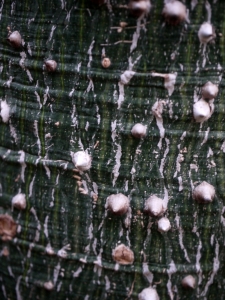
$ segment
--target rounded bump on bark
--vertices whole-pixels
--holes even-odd
[[[195,120],[197,123],[201,123],[207,120],[211,117],[211,111],[208,101],[207,103],[204,99],[200,99],[200,100],[196,102],[193,106],[193,113]]]
[[[8,37],[8,40],[13,47],[18,48],[22,46],[22,38],[19,32],[18,31],[14,31],[10,33]]]
[[[173,1],[165,4],[163,9],[162,14],[164,16],[165,20],[168,24],[175,25],[177,25],[186,20],[187,20],[187,10],[185,5],[179,1]]]
[[[12,198],[12,206],[20,210],[24,210],[26,207],[26,201],[25,194],[20,193],[18,194]]]
[[[202,182],[202,183],[195,187],[194,191],[193,192],[193,199],[200,203],[211,203],[213,200],[215,196],[215,188],[210,184],[205,181]]]
[[[17,225],[15,221],[14,221],[12,217],[6,214],[2,214],[1,216],[0,214],[0,235],[3,241],[8,241],[12,240],[12,238],[16,235],[17,229]]]
[[[204,44],[205,44],[214,40],[216,36],[215,32],[215,28],[214,27],[211,23],[207,22],[204,22],[200,27],[198,32],[198,36],[201,43]]]
[[[132,250],[124,245],[125,244],[121,244],[115,248],[112,253],[113,260],[118,263],[122,265],[124,265],[133,264],[134,258],[134,254]]]
[[[142,138],[146,136],[146,126],[145,126],[140,123],[138,123],[134,125],[131,130],[131,134],[136,138]]]
[[[196,280],[192,275],[188,275],[182,279],[181,284],[184,288],[188,288],[195,289],[196,285]]]
[[[169,231],[171,229],[171,225],[169,219],[166,217],[161,218],[158,222],[158,231],[163,232],[161,233]]]
[[[160,216],[164,211],[163,204],[163,200],[155,195],[152,195],[146,200],[145,205],[144,212],[152,216]]]
[[[47,281],[49,282],[45,282],[44,285],[43,285],[46,290],[51,291],[54,289],[54,285],[52,281]]]
[[[91,165],[91,160],[92,160],[90,155],[83,151],[79,151],[77,152],[72,154],[72,160],[76,168],[81,171],[85,171],[90,169]]]
[[[128,8],[130,12],[133,16],[138,18],[145,15],[149,13],[151,8],[151,2],[148,0],[130,0],[128,4]]]
[[[111,60],[107,57],[104,57],[101,62],[103,68],[109,68],[111,64]]]
[[[218,90],[218,86],[209,81],[202,87],[202,95],[203,99],[208,100],[214,99],[218,94],[219,88]]]
[[[114,214],[117,215],[122,215],[126,213],[127,213],[129,206],[129,200],[126,196],[121,193],[117,193],[119,194],[113,194],[108,197],[107,200],[106,208]]]
[[[150,287],[143,289],[141,293],[138,294],[138,299],[141,300],[159,300],[159,297],[157,292],[154,288]]]
[[[44,62],[46,70],[49,72],[54,72],[56,70],[57,66],[57,62],[54,60],[49,60],[51,59],[47,60]]]

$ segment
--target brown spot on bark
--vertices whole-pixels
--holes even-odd
[[[112,255],[114,260],[115,261],[120,264],[125,265],[132,264],[134,260],[134,254],[132,250],[131,250],[123,244],[117,246],[113,251]]]
[[[16,234],[17,229],[17,225],[13,219],[12,218],[12,217],[6,214],[4,215],[0,215],[0,234],[3,241],[10,241]]]

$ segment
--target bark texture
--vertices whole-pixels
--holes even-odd
[[[108,0],[99,6],[98,1],[78,0],[52,0],[46,1],[16,0],[12,1],[0,0],[0,89],[1,109],[0,132],[0,210],[1,220],[8,220],[1,223],[0,254],[0,299],[86,299],[137,299],[142,290],[149,287],[155,287],[160,299],[225,299],[225,184],[225,134],[224,111],[225,15],[225,2],[221,0],[189,0],[183,1],[187,8],[187,18],[181,23],[165,23],[162,14],[164,0],[152,0],[150,14],[137,18],[128,11],[126,0]],[[107,211],[106,200],[110,195],[120,193],[129,198],[129,208],[125,215],[117,215]],[[211,204],[199,203],[192,198],[193,189],[204,181],[215,187],[215,196]],[[152,194],[164,200],[162,215],[155,217],[144,212],[145,202]],[[77,151],[86,151],[91,157],[91,169],[76,171],[72,159]],[[219,91],[215,99],[201,99],[201,88],[209,81],[218,86]],[[205,22],[212,24],[216,29],[210,37],[201,37],[202,45],[198,36],[199,27]],[[193,104],[199,102],[196,109],[207,107],[207,116],[200,116],[204,122],[196,122],[193,116]],[[127,255],[120,254],[120,262],[129,258],[129,263],[119,265],[112,255],[119,245],[124,245]],[[141,138],[137,138],[130,133],[136,123],[146,126],[146,134]],[[158,222],[161,217],[167,217],[172,228],[166,232],[158,232]],[[191,274],[196,281],[195,288],[185,289],[182,285],[182,279]],[[12,198],[19,194],[26,195],[22,203],[12,207]],[[7,38],[16,30],[20,33],[22,40],[13,41]],[[55,70],[46,68],[46,60],[54,60],[58,65]],[[109,59],[106,64],[101,63],[104,57]],[[12,223],[13,233],[8,234]]]

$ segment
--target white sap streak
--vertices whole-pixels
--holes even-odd
[[[89,122],[87,121],[86,123],[85,130],[88,131],[89,126]]]
[[[117,149],[115,157],[115,161],[116,163],[113,169],[112,173],[114,174],[113,185],[114,186],[117,179],[119,175],[119,171],[121,164],[120,160],[122,155],[122,149],[120,145],[116,143],[115,144],[117,147]]]
[[[23,300],[22,296],[21,296],[19,288],[21,279],[22,279],[22,276],[19,276],[17,280],[16,287],[15,288],[16,292],[17,300]]]
[[[80,273],[82,272],[82,268],[80,266],[75,273],[74,271],[73,274],[73,278],[75,278],[79,277]]]
[[[41,226],[41,224],[39,220],[38,219],[36,211],[33,207],[30,209],[30,211],[34,216],[35,219],[37,223],[37,228],[35,236],[34,241],[37,242],[39,241]]]
[[[15,275],[13,274],[11,266],[8,266],[8,269],[9,275],[13,277],[14,279],[15,277]]]
[[[5,101],[1,101],[0,106],[1,106],[1,110],[0,114],[2,118],[2,120],[5,124],[6,123],[9,121],[10,115],[10,106],[7,104],[6,99]]]
[[[45,219],[44,228],[44,233],[47,239],[48,237],[48,222],[49,216],[47,215]]]
[[[207,22],[210,23],[211,23],[211,17],[212,13],[211,10],[211,6],[209,2],[207,1],[205,2],[205,6],[207,13]]]
[[[80,67],[81,69],[82,62],[78,63],[76,70],[77,68],[77,72],[80,72]]]
[[[49,88],[48,85],[45,91],[43,103],[43,105],[45,105],[49,96]]]
[[[21,60],[20,58],[19,64],[24,71],[26,71],[27,74],[30,82],[34,81],[33,80],[33,79],[30,72],[25,66],[26,53],[23,51],[21,53],[20,51]]]
[[[69,94],[69,97],[73,97],[72,96],[75,90],[74,87]]]
[[[91,78],[89,78],[89,83],[87,88],[85,92],[83,93],[85,94],[90,92],[91,90],[94,91],[94,84]]]
[[[92,50],[95,42],[94,39],[91,43],[91,45],[90,45],[87,53],[89,56],[89,61],[87,67],[90,68],[91,67],[92,57]]]
[[[32,180],[29,186],[29,197],[33,196],[32,195],[34,182],[36,175],[34,175]]]
[[[170,297],[170,299],[173,299],[174,298],[173,287],[172,289],[172,284],[171,280],[172,274],[176,273],[177,270],[175,264],[173,260],[172,260],[169,266],[169,269],[167,269],[167,272],[169,279],[167,283],[167,287],[168,293]]]
[[[0,197],[2,197],[2,192],[3,192],[2,188],[2,184],[0,182]]]
[[[139,18],[137,21],[137,25],[136,30],[133,35],[132,43],[130,48],[130,52],[131,52],[137,47],[137,43],[140,36],[140,32],[141,26],[140,27],[141,23],[141,21]]]
[[[164,186],[164,191],[163,206],[166,210],[167,209],[169,200],[169,196],[167,188]]]
[[[46,171],[46,174],[49,179],[50,179],[51,175],[51,173],[49,167],[45,164],[47,163],[43,162],[43,165]]]
[[[26,68],[26,72],[28,76],[30,82],[34,81],[33,80],[33,78],[30,71],[27,69]]]
[[[224,152],[222,153],[225,153],[225,141],[224,141],[220,149]]]
[[[116,119],[114,122],[112,120],[111,124],[111,128],[112,132],[111,137],[113,141],[114,142],[117,135],[116,131],[117,121]]]
[[[160,150],[162,147],[162,140],[165,136],[165,128],[163,126],[163,120],[162,116],[163,108],[164,101],[161,101],[157,100],[152,107],[152,112],[156,119],[156,123],[158,127],[160,134],[160,139],[158,145],[157,145]]]
[[[62,281],[61,280],[57,286],[57,289],[56,289],[58,293],[60,290],[62,285]]]
[[[105,287],[106,291],[110,290],[110,282],[108,276],[105,276]]]
[[[179,187],[179,192],[183,190],[183,184],[182,177],[180,176],[178,177]]]
[[[192,0],[191,3],[191,9],[194,10],[194,9],[198,3],[198,0]]]
[[[3,85],[8,87],[9,89],[12,82],[13,78],[12,76],[9,76],[9,78]]]
[[[38,122],[36,119],[34,122],[34,133],[37,138],[37,143],[39,151],[38,149],[38,154],[40,157],[41,149],[41,144],[38,132]]]
[[[4,3],[4,0],[2,0],[2,3],[0,9],[0,19],[1,21],[3,7]]]
[[[152,74],[151,72],[151,76],[154,77],[160,77],[164,78],[164,86],[167,90],[169,96],[171,96],[174,91],[174,87],[176,82],[177,73],[175,72],[176,73],[171,73],[165,74],[153,72]]]
[[[143,262],[142,266],[142,270],[143,274],[147,280],[150,285],[152,284],[154,275],[153,274],[151,271],[150,272],[148,266],[147,262]]]
[[[190,264],[190,260],[189,257],[187,253],[187,251],[184,246],[183,241],[183,230],[180,224],[180,218],[177,213],[175,219],[177,227],[177,228],[179,232],[179,242],[180,246],[184,253],[185,258]]]
[[[159,169],[162,177],[164,178],[164,177],[163,173],[165,164],[166,156],[168,155],[169,151],[169,147],[170,143],[169,139],[165,138],[166,143],[166,147],[163,158],[162,157],[160,167]]]
[[[201,296],[205,296],[207,294],[209,287],[213,282],[215,276],[218,271],[220,266],[219,257],[219,244],[217,240],[216,245],[215,252],[215,256],[213,260],[213,269],[209,279],[206,284],[205,287],[204,291],[202,292]]]
[[[101,115],[97,112],[99,112],[99,108],[97,104],[96,107],[96,114],[98,126],[100,124],[101,120]]]
[[[173,177],[176,178],[177,177],[177,173],[180,172],[181,167],[181,163],[183,160],[183,154],[179,153],[176,160],[176,170]]]
[[[207,142],[209,133],[210,132],[210,128],[209,126],[205,132],[205,135],[203,140],[201,144],[201,146]]]
[[[21,149],[18,153],[20,154],[20,156],[19,160],[18,160],[21,165],[21,179],[24,183],[25,181],[25,175],[24,177],[26,165],[25,160],[25,152],[22,150]]]
[[[49,36],[49,40],[48,38],[47,43],[51,41],[55,30],[56,28],[56,27],[54,24],[51,29],[50,35]]]
[[[29,41],[27,44],[27,50],[30,56],[32,56],[32,52],[31,47]]]
[[[71,12],[73,8],[73,7],[68,11],[70,12],[67,12],[66,20],[69,22],[70,22],[70,18]]]
[[[118,82],[119,92],[119,96],[117,104],[118,104],[118,109],[120,109],[122,104],[124,100],[124,94],[125,96],[124,91],[124,84],[120,82]]]
[[[196,265],[196,271],[198,275],[199,279],[198,280],[198,285],[201,285],[202,279],[202,272],[200,264],[201,254],[202,243],[199,237],[199,233],[197,231],[196,234],[198,236],[199,240],[199,242],[197,250],[196,258],[196,262],[195,267]]]
[[[225,211],[225,206],[224,206],[221,212],[221,220],[220,220],[224,227],[225,227],[225,217],[224,219],[223,215]],[[224,244],[225,246],[225,241]]]
[[[37,101],[39,104],[39,108],[41,109],[42,108],[42,104],[40,99],[40,95],[36,92],[38,91],[33,92],[35,93],[37,100]]]
[[[5,299],[7,299],[5,285],[4,287],[3,283],[1,283],[1,286]]]
[[[53,281],[54,285],[56,285],[56,281],[57,282],[61,266],[59,261],[58,264],[55,266],[53,274]]]

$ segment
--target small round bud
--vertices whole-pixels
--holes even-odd
[[[146,200],[145,205],[144,211],[150,215],[154,216],[158,216],[162,214],[164,211],[163,204],[163,200],[154,195],[152,195]]]
[[[200,99],[200,100],[196,102],[193,106],[193,115],[195,119],[196,122],[201,123],[207,120],[211,117],[211,110],[209,104],[204,99]]]
[[[111,62],[109,58],[105,57],[106,58],[103,58],[101,63],[104,68],[109,68],[111,64]]]
[[[209,81],[209,82],[206,83],[202,88],[202,95],[203,99],[208,100],[214,99],[217,95],[219,90],[218,91],[218,86]]]
[[[18,194],[12,198],[12,206],[20,210],[22,210],[26,208],[26,201],[25,194],[20,193]]]
[[[149,288],[145,288],[140,294],[139,292],[138,299],[141,300],[159,300],[159,297],[157,292],[154,288],[150,287]]]
[[[86,153],[87,152],[81,151],[79,151],[75,153],[72,153],[72,160],[76,168],[81,171],[85,171],[89,169],[90,169],[91,165],[91,156]]]
[[[54,289],[54,285],[52,281],[49,281],[44,283],[44,288],[49,291],[53,290]]]
[[[115,248],[112,253],[113,260],[122,265],[124,265],[133,264],[134,258],[134,254],[132,250],[131,250],[123,244],[121,244]]]
[[[186,6],[182,3],[179,1],[173,1],[165,4],[163,9],[162,13],[167,23],[171,24],[172,25],[177,25],[186,20],[187,20],[187,13]]]
[[[200,203],[208,203],[212,202],[215,196],[215,188],[210,184],[205,181],[204,181],[196,187],[195,188],[193,192],[193,199]]]
[[[1,216],[0,214],[0,235],[3,241],[8,241],[12,240],[12,238],[16,235],[17,229],[17,225],[15,221],[14,221],[12,217],[6,214],[2,214]]]
[[[56,70],[57,66],[57,64],[55,60],[48,60],[44,62],[45,64],[46,70],[49,72],[54,72]]]
[[[169,219],[165,217],[161,218],[158,222],[158,230],[161,232],[166,232],[170,230],[171,229],[171,225]]]
[[[126,213],[127,213],[129,206],[129,200],[126,196],[121,193],[117,194],[113,194],[111,195],[107,198],[106,208],[113,213],[117,215],[122,215]]]
[[[198,36],[201,43],[205,44],[215,39],[216,35],[215,33],[215,29],[214,26],[211,26],[213,25],[207,22],[206,22],[204,23],[200,26],[200,28],[198,32]]]
[[[146,14],[148,14],[151,8],[151,4],[149,0],[130,0],[128,6],[128,8],[130,12],[133,16],[138,18]]]
[[[11,44],[13,47],[17,48],[21,47],[22,43],[22,38],[19,32],[17,31],[13,31],[15,32],[10,33],[9,37],[8,35],[8,40]]]
[[[191,275],[187,275],[187,276],[183,278],[181,283],[184,288],[188,288],[195,289],[196,285],[196,279]]]
[[[131,131],[131,134],[136,138],[142,138],[146,136],[146,126],[143,125],[139,123],[138,123],[134,125]]]

